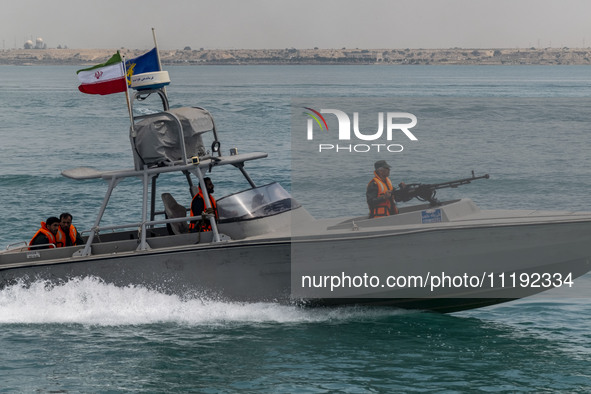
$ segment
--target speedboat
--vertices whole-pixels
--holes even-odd
[[[401,208],[397,215],[377,218],[357,217],[315,219],[278,183],[256,185],[246,170],[247,163],[268,157],[264,152],[239,153],[234,147],[227,155],[222,154],[214,120],[210,112],[200,107],[170,108],[165,88],[158,86],[143,86],[133,93],[132,104],[153,94],[161,99],[162,111],[132,116],[129,132],[135,168],[111,171],[82,167],[63,171],[61,175],[76,180],[102,179],[108,183],[107,191],[93,226],[83,238],[85,244],[68,247],[35,249],[26,244],[12,245],[0,254],[0,286],[44,280],[55,284],[78,278],[94,277],[117,286],[136,285],[183,296],[209,298],[238,302],[273,302],[311,306],[368,305],[451,312],[491,305],[520,298],[558,287],[572,287],[574,279],[591,270],[591,213],[529,210],[481,210],[470,198],[439,202],[434,199],[430,185],[417,185],[415,197],[425,197],[425,189],[429,195],[418,204]],[[217,205],[218,217],[210,213],[192,217],[188,208],[176,202],[180,197],[158,190],[158,182],[168,177],[184,177],[192,196],[201,188],[210,209],[203,174],[223,167],[233,167],[243,174],[247,188],[219,199]],[[141,188],[138,192],[141,215],[135,222],[103,225],[102,220],[112,195],[120,183],[130,179],[141,179]],[[208,221],[211,231],[189,232],[189,223],[198,221]]]

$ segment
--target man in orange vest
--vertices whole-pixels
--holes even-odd
[[[29,250],[41,249],[56,248],[56,236],[59,226],[60,220],[56,217],[49,217],[45,222],[41,222],[41,226],[29,242]],[[35,245],[39,245],[40,246],[32,247]]]
[[[209,177],[205,177],[204,181],[209,198],[211,207],[211,209],[206,208],[204,196],[200,185],[199,187],[199,191],[193,198],[191,205],[190,216],[199,216],[203,214],[214,214],[217,222],[218,218],[218,213],[215,199],[212,195],[214,192],[214,185]],[[212,231],[209,219],[203,219],[200,221],[192,221],[189,225],[189,230],[192,232]]]
[[[73,218],[71,214],[66,212],[60,215],[60,226],[56,235],[57,247],[74,246],[83,244],[83,241],[80,235],[72,224],[72,220]]]
[[[390,170],[391,166],[384,160],[381,160],[374,163],[374,178],[368,183],[366,191],[366,198],[370,213],[369,214],[370,218],[387,216],[397,214],[398,210],[395,203],[394,197],[392,193],[394,188],[389,178]],[[405,183],[400,183],[401,188],[405,187]]]

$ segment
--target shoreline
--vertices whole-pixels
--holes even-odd
[[[457,48],[445,49],[314,49],[234,49],[230,50],[208,49],[191,50],[187,48],[183,50],[160,50],[160,56],[163,66],[172,65],[301,65],[305,64],[330,65],[488,65],[591,65],[591,48],[546,48],[482,49]],[[0,51],[0,65],[70,65],[87,66],[99,64],[108,60],[118,49],[9,49]],[[148,51],[147,50],[120,49],[121,55],[132,59]]]

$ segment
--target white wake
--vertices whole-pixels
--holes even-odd
[[[38,281],[26,286],[20,283],[9,286],[0,291],[0,324],[28,323],[33,324],[62,323],[75,323],[89,325],[132,325],[162,323],[176,323],[192,325],[209,325],[235,323],[243,324],[258,323],[308,323],[370,318],[406,313],[402,311],[390,309],[346,308],[310,308],[272,303],[247,303],[227,302],[202,298],[184,299],[175,295],[165,294],[139,286],[118,287],[103,282],[96,278],[74,279],[61,285],[51,285],[43,281]]]

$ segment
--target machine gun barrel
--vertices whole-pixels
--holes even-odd
[[[433,206],[441,205],[435,196],[438,189],[449,188],[456,188],[459,186],[468,184],[475,180],[484,179],[489,179],[489,173],[481,176],[475,176],[474,171],[472,171],[472,177],[445,182],[430,184],[410,184],[397,190],[395,190],[393,194],[396,201],[408,201],[414,198],[416,198],[421,201],[428,201]]]
[[[489,173],[481,176],[475,176],[474,171],[472,171],[472,175],[470,178],[466,178],[462,179],[439,183],[431,184],[425,184],[422,186],[436,190],[446,188],[455,188],[462,185],[468,184],[475,180],[482,179],[489,179]]]

